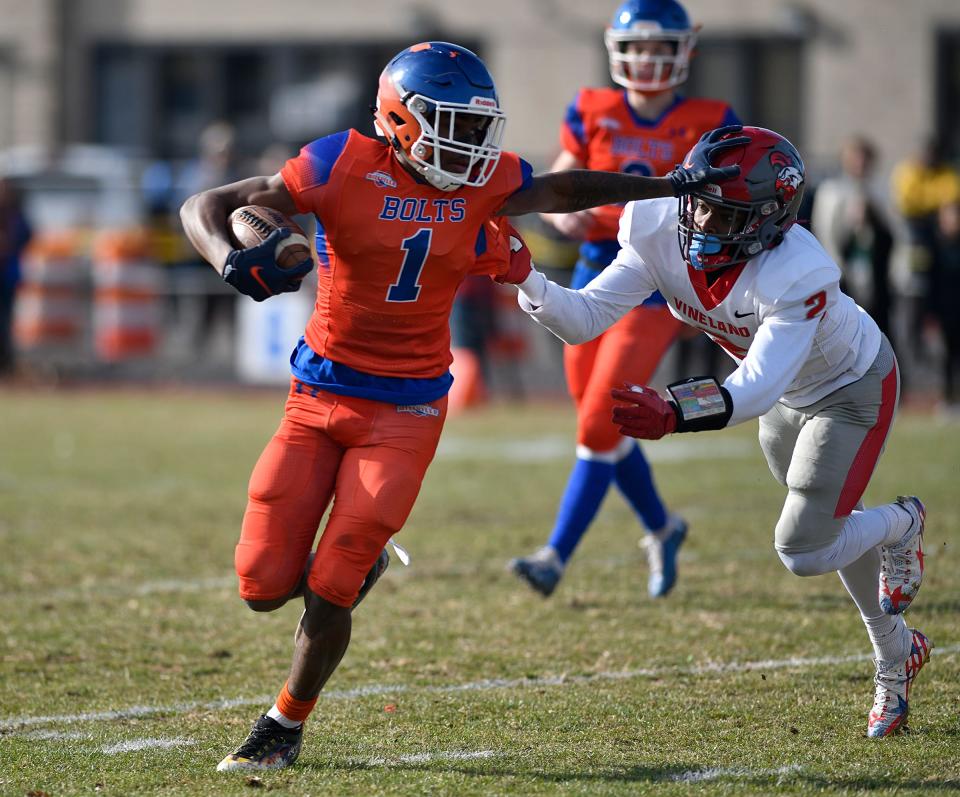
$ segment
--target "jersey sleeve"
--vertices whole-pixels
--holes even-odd
[[[581,93],[578,92],[573,101],[568,105],[560,132],[560,141],[562,148],[578,158],[582,163],[586,163],[589,154],[583,116],[580,105]]]
[[[730,394],[734,410],[727,425],[733,425],[764,415],[785,392],[807,359],[817,328],[817,321],[794,322],[778,319],[770,319],[761,324],[742,362],[723,384]]]
[[[733,425],[765,414],[786,391],[806,362],[825,308],[838,299],[839,286],[830,268],[822,268],[815,271],[777,291],[773,297],[758,296],[761,303],[761,323],[745,357],[738,367],[724,382],[733,402],[733,412],[728,425]]]
[[[314,141],[303,147],[297,156],[287,161],[280,171],[281,176],[298,210],[302,213],[314,213],[319,215],[327,184],[334,166],[347,146],[350,131],[344,131]]]
[[[658,287],[652,274],[640,255],[630,242],[633,213],[625,213],[621,221],[620,243],[622,248],[611,264],[582,289],[574,290],[564,288],[548,280],[538,272],[534,272],[520,287],[519,301],[521,308],[542,325],[569,344],[577,344],[592,340],[611,326],[632,309],[642,304]]]

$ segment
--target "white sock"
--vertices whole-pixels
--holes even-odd
[[[868,619],[864,618],[875,654],[876,658],[883,663],[899,665],[905,661],[909,655],[912,642],[912,634],[902,615],[888,615],[884,614],[882,618]]]
[[[912,639],[911,633],[901,615],[891,616],[883,612],[879,605],[878,586],[880,566],[880,555],[878,549],[874,546],[856,561],[841,569],[838,573],[845,587],[859,609],[877,659],[887,663],[899,663],[905,660],[909,653]]]
[[[912,526],[913,519],[909,512],[898,504],[893,503],[861,511],[852,511],[842,530],[842,535],[847,533],[848,529],[853,533],[863,538],[865,542],[869,542],[868,548],[878,545],[887,546],[899,542]]]
[[[673,533],[682,521],[678,515],[668,513],[666,521],[662,528],[648,531],[648,534],[651,534],[661,542],[665,542]]]
[[[272,708],[265,715],[273,719],[284,727],[290,729],[299,727],[302,723],[299,721],[292,720],[283,715],[275,703]]]

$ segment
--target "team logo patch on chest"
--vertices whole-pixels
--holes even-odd
[[[366,179],[374,183],[377,187],[384,188],[396,188],[397,186],[395,179],[385,172],[380,170],[366,173]]]
[[[427,404],[417,404],[413,405],[397,405],[396,410],[399,413],[406,413],[421,417],[437,417],[441,414],[439,410]]]

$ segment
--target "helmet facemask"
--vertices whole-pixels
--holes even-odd
[[[419,128],[419,135],[409,143],[397,147],[397,154],[432,185],[440,190],[453,191],[465,186],[479,187],[485,184],[494,172],[502,151],[500,146],[506,119],[505,113],[490,99],[476,96],[470,103],[454,103],[437,101],[419,94],[410,94],[401,101],[412,118],[409,123]],[[394,128],[382,114],[377,113],[378,127],[388,127],[388,138],[399,141]]]
[[[773,198],[755,202],[743,202],[719,197],[706,193],[683,195],[679,199],[679,216],[678,233],[681,251],[685,260],[696,270],[711,271],[742,263],[780,243],[786,230],[793,224],[800,202],[800,193],[785,206]],[[702,229],[695,219],[699,202],[710,206],[712,223],[709,230]]]
[[[689,64],[697,38],[695,30],[665,30],[652,22],[647,29],[636,25],[629,30],[606,29],[604,39],[608,53],[611,76],[615,83],[631,90],[653,92],[666,90],[686,82],[689,72]],[[630,43],[652,41],[665,42],[671,45],[672,54],[653,55],[628,52]]]

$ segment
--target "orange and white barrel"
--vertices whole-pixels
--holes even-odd
[[[93,325],[94,350],[100,360],[112,362],[154,354],[160,341],[162,316],[163,273],[152,256],[149,236],[140,230],[103,231],[96,238],[93,245],[93,282],[94,286]]]
[[[78,239],[74,233],[38,233],[26,249],[22,259],[22,281],[18,288],[14,319],[14,338],[19,349],[26,351],[81,348],[87,305],[86,291],[88,276],[88,265],[80,250]]]

